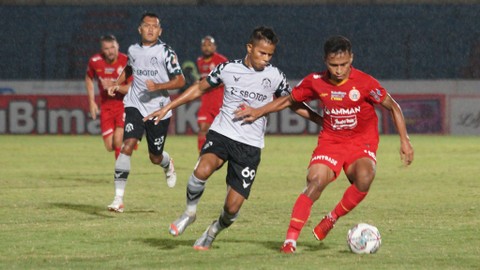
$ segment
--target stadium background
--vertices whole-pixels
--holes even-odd
[[[480,1],[366,1],[307,1],[267,1],[233,0],[221,1],[197,0],[135,1],[135,5],[128,1],[50,1],[46,0],[14,1],[3,0],[0,9],[1,35],[0,56],[0,134],[99,134],[98,121],[92,121],[87,114],[87,100],[83,80],[88,58],[98,50],[98,36],[109,33],[116,35],[120,43],[121,51],[125,52],[130,44],[138,42],[137,26],[140,15],[146,10],[158,13],[162,20],[163,33],[161,38],[175,49],[184,67],[191,65],[199,54],[199,40],[209,33],[217,39],[219,51],[231,59],[244,57],[245,52],[244,44],[252,28],[258,25],[273,26],[281,40],[272,62],[285,72],[292,85],[310,72],[324,69],[321,58],[323,41],[330,35],[341,34],[352,39],[355,55],[354,66],[375,76],[401,102],[411,133],[480,134],[480,23]],[[318,132],[316,128],[288,111],[270,116],[269,133],[299,134]],[[196,132],[195,115],[198,101],[177,110],[170,132],[180,134]],[[394,133],[390,120],[383,110],[379,110],[381,133]]]

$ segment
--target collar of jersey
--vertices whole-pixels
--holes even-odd
[[[158,45],[162,43],[160,39],[158,39],[156,43],[148,47],[154,47],[152,46]],[[139,42],[139,46],[143,48],[144,47],[142,42]]]

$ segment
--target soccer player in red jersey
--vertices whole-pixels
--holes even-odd
[[[97,78],[100,97],[100,105],[101,111],[100,118],[101,130],[105,148],[110,152],[115,150],[115,159],[119,155],[123,139],[124,117],[124,113],[123,98],[131,83],[131,79],[119,85],[119,90],[113,97],[109,96],[107,91],[108,87],[115,85],[117,79],[124,69],[127,63],[127,57],[124,53],[119,53],[119,45],[114,35],[105,35],[100,38],[101,52],[92,56],[89,60],[85,78],[85,83],[88,96],[89,106],[89,110],[92,118],[96,119],[98,113],[100,112],[97,103],[95,102],[94,79]]]
[[[200,151],[206,140],[206,135],[214,119],[218,113],[223,102],[223,94],[224,88],[223,85],[217,87],[202,95],[201,100],[201,104],[197,114],[197,122],[199,127],[198,136],[198,150]],[[205,36],[201,41],[201,46],[202,56],[197,58],[197,67],[202,79],[206,78],[211,71],[218,65],[229,60],[224,56],[216,52],[217,47],[216,46],[215,39],[211,36]]]
[[[299,102],[307,102],[311,100],[320,100],[324,119],[318,138],[318,143],[311,157],[307,175],[307,186],[297,199],[293,207],[290,222],[285,241],[281,249],[283,253],[294,253],[296,249],[296,242],[302,229],[309,217],[313,203],[318,199],[328,184],[336,179],[343,169],[351,185],[346,190],[342,198],[333,210],[325,216],[313,230],[313,234],[317,240],[323,240],[339,218],[347,214],[357,206],[366,196],[375,176],[376,168],[376,153],[379,141],[378,126],[378,120],[373,106],[378,103],[391,113],[400,138],[400,152],[401,158],[405,165],[410,165],[414,156],[414,151],[410,142],[401,108],[375,78],[352,67],[353,55],[350,41],[346,38],[341,36],[335,36],[328,39],[324,46],[324,60],[327,67],[327,71],[309,74],[293,89],[290,96],[281,97],[262,107],[256,109],[246,106],[241,110],[236,111],[236,117],[244,117],[244,121],[251,122],[258,118],[271,112],[278,111]]]

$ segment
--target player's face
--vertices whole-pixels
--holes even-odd
[[[201,50],[204,57],[211,57],[216,50],[216,45],[210,39],[206,39],[202,42],[201,46]]]
[[[258,41],[253,44],[247,44],[247,56],[245,61],[248,66],[253,68],[258,71],[263,70],[269,63],[275,51],[276,45],[275,45],[264,40]]]
[[[143,19],[143,20],[138,29],[139,32],[142,38],[142,41],[143,45],[149,46],[155,44],[160,36],[162,31],[158,18],[152,17],[148,17],[148,16]]]
[[[118,43],[114,41],[102,41],[101,44],[101,49],[102,53],[107,61],[108,62],[113,62],[117,59],[118,55],[119,47]]]
[[[325,59],[325,63],[330,74],[330,79],[336,82],[340,82],[348,78],[351,70],[351,65],[353,61],[353,54],[349,52],[339,52],[337,53],[331,53],[327,55]]]

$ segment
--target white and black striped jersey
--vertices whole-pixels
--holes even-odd
[[[128,92],[124,98],[124,107],[136,107],[144,117],[171,102],[168,91],[166,90],[151,92],[147,91],[146,80],[151,80],[156,83],[164,83],[169,81],[171,77],[182,74],[182,70],[175,52],[166,44],[160,40],[152,46],[144,46],[140,43],[135,44],[130,46],[128,50],[128,64],[132,69],[134,79]],[[170,111],[163,119],[170,118],[172,114]]]
[[[274,97],[289,95],[291,90],[284,73],[274,66],[268,65],[263,71],[256,71],[252,68],[247,67],[242,60],[233,60],[219,65],[207,75],[207,80],[212,87],[224,84],[224,91],[223,104],[210,129],[230,138],[230,139],[256,147],[264,148],[264,137],[266,129],[267,121],[266,117],[262,117],[251,123],[245,124],[239,119],[235,119],[234,112],[241,104],[245,104],[254,108],[260,107],[272,101]]]

